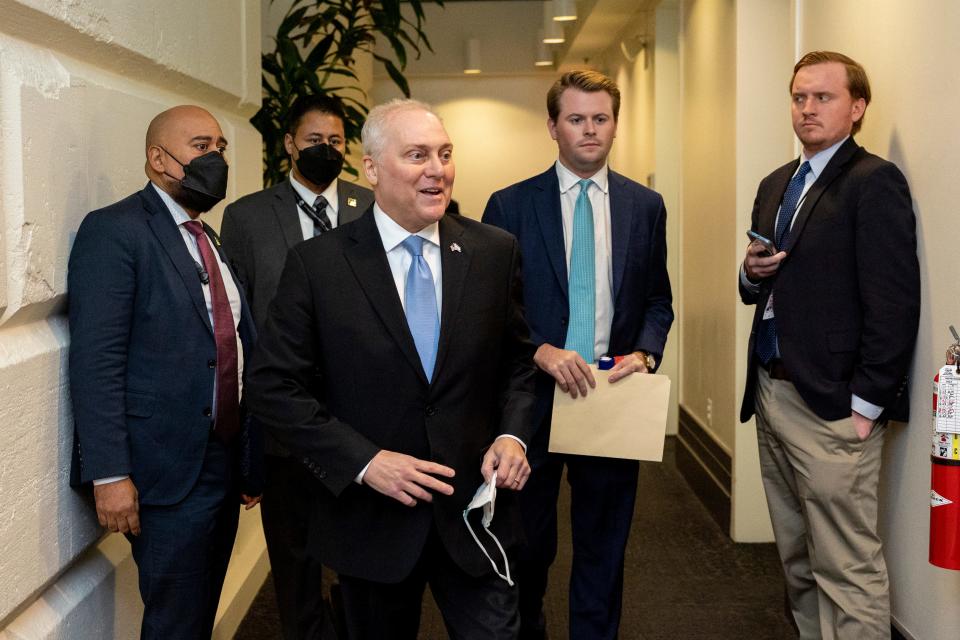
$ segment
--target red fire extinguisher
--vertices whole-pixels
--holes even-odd
[[[936,424],[940,376],[939,372],[934,378],[933,397],[933,419],[935,428],[931,458],[932,466],[930,499],[931,503],[929,561],[933,565],[948,569],[960,570],[960,435],[936,431]],[[960,347],[953,345],[947,353],[947,365],[955,365],[960,357]]]

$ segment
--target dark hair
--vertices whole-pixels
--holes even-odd
[[[286,132],[294,136],[304,116],[309,113],[315,111],[337,117],[343,122],[346,118],[344,108],[340,99],[333,95],[325,94],[315,94],[313,95],[300,95],[293,103],[289,109],[286,118]]]
[[[549,118],[555,122],[559,118],[560,108],[560,99],[565,89],[572,88],[586,92],[604,91],[611,96],[614,121],[618,120],[620,104],[620,92],[615,82],[604,74],[591,70],[578,70],[565,73],[552,85],[547,95],[547,107]]]
[[[860,129],[864,120],[866,106],[871,102],[871,92],[867,74],[863,66],[847,56],[841,53],[830,51],[813,51],[806,54],[795,64],[790,82],[789,89],[792,93],[794,79],[798,71],[803,67],[826,63],[835,62],[843,64],[846,70],[848,90],[854,100],[864,99],[865,103],[864,113],[859,120],[853,123],[851,134],[856,134]]]

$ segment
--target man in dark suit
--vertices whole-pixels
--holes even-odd
[[[762,476],[793,613],[802,638],[890,638],[888,579],[877,529],[877,491],[886,421],[909,419],[907,377],[919,321],[920,285],[913,210],[907,181],[895,165],[860,148],[851,136],[859,130],[871,95],[866,73],[860,65],[841,53],[810,52],[796,64],[791,85],[793,127],[804,148],[801,157],[776,170],[760,183],[752,215],[752,229],[776,243],[772,254],[757,242],[749,244],[739,278],[742,301],[757,306],[749,346],[748,375],[740,420],[756,415]]]
[[[539,370],[535,419],[538,430],[528,453],[534,471],[520,500],[528,543],[519,560],[520,612],[524,638],[544,638],[545,622],[542,610],[548,570],[556,555],[557,537],[556,503],[564,465],[571,489],[571,515],[574,550],[569,602],[569,634],[570,638],[616,638],[621,610],[624,553],[632,519],[639,466],[635,461],[547,453],[555,385],[575,398],[596,385],[590,367],[601,355],[622,356],[609,379],[611,383],[635,372],[653,372],[659,362],[673,317],[671,289],[666,269],[665,209],[660,195],[608,169],[607,158],[615,135],[621,95],[613,80],[592,70],[565,73],[548,92],[549,131],[559,148],[559,160],[544,173],[492,194],[482,219],[517,236],[523,257],[525,306]]]
[[[250,508],[258,502],[259,489],[250,474],[256,453],[239,400],[245,351],[252,343],[255,331],[246,303],[217,248],[218,238],[196,218],[224,197],[228,170],[222,155],[227,143],[216,120],[200,107],[180,106],[161,113],[150,124],[146,138],[146,188],[115,204],[89,214],[79,228],[69,261],[70,377],[76,432],[72,482],[78,484],[92,483],[99,521],[111,531],[127,534],[139,570],[140,590],[145,606],[141,638],[209,638],[237,527],[239,498]]]
[[[264,325],[269,305],[274,296],[288,250],[300,242],[358,218],[373,203],[373,193],[368,189],[337,179],[343,165],[345,142],[343,106],[337,98],[323,95],[302,96],[290,107],[284,143],[292,165],[288,181],[244,197],[226,208],[221,231],[223,246],[244,288],[258,329]],[[322,592],[319,588],[322,570],[321,560],[308,554],[309,523],[313,510],[313,476],[268,435],[265,439],[265,498],[260,508],[284,638],[291,640],[316,637],[322,625],[323,613]]]
[[[496,513],[489,530],[508,553],[521,535],[515,495],[530,474],[523,447],[532,434],[533,381],[532,348],[522,314],[518,247],[510,235],[458,216],[444,216],[454,179],[453,148],[440,120],[426,105],[408,99],[373,108],[363,128],[364,169],[377,201],[360,220],[291,249],[251,369],[251,405],[257,416],[324,486],[318,493],[318,525],[311,530],[316,553],[339,574],[350,638],[416,638],[423,591],[428,582],[453,637],[513,638],[518,626],[515,592],[508,563],[488,536],[472,537],[464,512],[479,486],[496,478]]]

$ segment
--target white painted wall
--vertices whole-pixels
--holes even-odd
[[[72,431],[66,366],[65,269],[74,234],[84,215],[143,187],[143,140],[147,123],[157,112],[179,103],[204,105],[217,116],[230,143],[231,176],[228,199],[260,187],[260,138],[247,121],[259,105],[260,0],[169,0],[161,5],[117,0],[4,0],[0,2],[0,263],[0,500],[0,577],[0,638],[70,638],[133,637],[139,627],[140,605],[128,543],[119,536],[103,537],[90,503],[67,485]],[[217,637],[229,637],[267,570],[258,511],[244,514],[218,623]],[[218,227],[221,207],[207,216]]]
[[[794,150],[794,137],[788,119],[789,98],[787,84],[794,60],[793,40],[794,26],[790,0],[738,0],[736,11],[736,162],[734,222],[728,240],[735,248],[733,265],[728,265],[725,274],[735,287],[737,271],[747,244],[745,231],[750,228],[752,210],[759,182],[774,169],[788,161]],[[774,539],[761,479],[755,420],[751,420],[744,424],[737,424],[734,430],[731,536],[738,542],[765,542]],[[735,318],[734,406],[730,408],[739,423],[739,409],[745,385],[747,365],[747,348],[755,307],[741,304],[738,293],[734,292]]]

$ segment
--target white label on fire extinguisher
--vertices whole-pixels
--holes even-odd
[[[946,365],[940,370],[938,387],[937,408],[935,423],[935,431],[943,433],[960,433],[960,378],[954,365]]]
[[[945,505],[952,504],[952,501],[940,495],[935,491],[931,489],[930,495],[931,507],[936,507]]]

